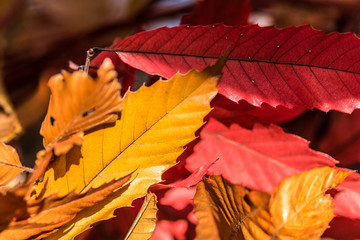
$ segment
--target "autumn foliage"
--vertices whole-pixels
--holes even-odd
[[[36,155],[33,169],[23,166],[17,153],[10,141],[19,134],[22,121],[25,131],[28,121],[19,120],[3,90],[0,94],[2,113],[0,121],[0,239],[180,239],[254,239],[360,239],[360,177],[356,170],[359,163],[360,53],[360,39],[353,33],[326,33],[307,25],[283,27],[268,26],[264,27],[248,22],[251,11],[248,0],[199,0],[190,14],[183,16],[179,26],[157,28],[150,30],[135,28],[123,39],[117,37],[109,47],[95,47],[89,50],[85,67],[70,63],[69,70],[45,78],[50,91],[47,111],[40,130],[43,146]],[[25,108],[31,108],[30,103],[38,103],[48,94],[41,85],[33,97],[16,111],[22,117]],[[324,125],[311,118],[311,114],[324,114],[332,116],[331,121]],[[152,1],[139,1],[127,11],[137,11]]]

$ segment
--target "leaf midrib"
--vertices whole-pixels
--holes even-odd
[[[303,67],[316,68],[329,70],[343,72],[353,74],[360,74],[360,72],[352,71],[345,69],[335,68],[318,65],[309,64],[305,64],[290,62],[281,62],[264,60],[254,59],[250,59],[232,58],[230,57],[226,59],[229,61],[245,62],[264,63],[271,64],[296,66]],[[119,53],[126,53],[150,55],[165,55],[181,57],[191,57],[207,59],[213,59],[215,60],[219,58],[219,56],[208,56],[192,54],[182,54],[174,53],[162,52],[142,51],[128,50],[112,49],[108,49]]]
[[[118,159],[118,157],[130,147],[137,141],[145,134],[153,128],[156,124],[162,120],[167,116],[168,116],[170,112],[171,112],[175,109],[181,104],[191,95],[197,90],[205,83],[210,79],[208,78],[205,80],[189,94],[185,97],[183,96],[181,100],[172,108],[167,111],[163,116],[160,116],[158,120],[153,123],[153,124],[137,137],[127,146],[121,151],[102,168],[93,178],[89,180],[87,184],[85,184],[83,188],[79,191],[81,192],[88,187],[88,185],[94,181],[105,169],[117,159]],[[125,110],[125,105],[124,108]]]

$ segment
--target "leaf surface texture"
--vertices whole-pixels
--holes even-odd
[[[49,86],[51,90],[51,94],[48,111],[40,131],[41,135],[44,137],[43,142],[46,149],[54,149],[56,155],[66,154],[74,145],[81,145],[84,133],[83,132],[103,123],[115,122],[117,118],[117,113],[121,111],[122,105],[120,94],[120,85],[117,81],[115,71],[110,59],[106,59],[99,70],[97,79],[93,79],[84,72],[79,72],[69,73],[64,71],[62,74],[58,74],[52,77],[49,81]]]
[[[219,92],[228,98],[236,102],[243,99],[253,105],[258,106],[265,102],[274,107],[279,105],[289,108],[297,107],[316,108],[323,111],[336,110],[349,113],[360,106],[359,98],[360,94],[360,40],[352,33],[341,34],[337,33],[326,34],[320,31],[315,30],[309,26],[291,27],[280,29],[273,27],[260,27],[256,25],[238,26],[227,26],[219,24],[210,26],[181,26],[170,28],[166,27],[136,34],[121,41],[115,46],[121,59],[125,62],[148,73],[160,75],[168,78],[178,71],[183,73],[192,68],[202,69],[207,65],[213,62],[230,46],[229,58],[224,69],[224,73],[219,85]]]
[[[156,220],[156,216],[158,209],[156,205],[157,201],[156,195],[153,193],[148,193],[145,197],[143,204],[138,213],[126,237],[125,236],[125,240],[142,240],[146,239],[146,240],[150,238],[155,228]]]
[[[241,184],[252,189],[270,192],[284,178],[316,167],[331,166],[335,166],[336,161],[327,155],[310,149],[309,144],[306,140],[294,135],[286,133],[279,127],[273,125],[267,126],[255,125],[251,131],[236,124],[231,125],[229,128],[212,118],[200,133],[201,139],[200,143],[195,146],[194,152],[186,161],[186,168],[193,172],[203,165],[212,162],[214,158],[220,158],[208,170],[209,174],[222,175],[235,184]]]

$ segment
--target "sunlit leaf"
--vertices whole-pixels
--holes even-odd
[[[158,210],[156,203],[157,203],[156,196],[154,193],[148,193],[145,197],[145,199],[141,208],[138,213],[128,233],[125,238],[125,240],[146,240],[150,238],[155,228],[156,220],[156,214]]]
[[[261,27],[256,25],[226,26],[222,24],[204,26],[189,26],[183,25],[170,28],[165,27],[136,34],[125,39],[114,46],[118,50],[118,54],[123,61],[130,65],[148,73],[168,77],[179,71],[183,73],[194,67],[200,69],[213,62],[230,46],[229,58],[224,69],[224,73],[219,83],[219,93],[236,102],[242,99],[253,105],[258,106],[265,102],[274,108],[279,105],[290,109],[295,107],[316,108],[324,111],[335,110],[350,113],[355,109],[360,107],[360,91],[358,79],[360,75],[360,56],[359,52],[360,40],[354,33],[336,33],[326,34],[309,26],[290,27],[282,29],[278,29],[274,27]]]
[[[198,219],[197,231],[197,239],[250,239],[254,240],[287,239],[320,239],[321,234],[325,231],[329,223],[334,216],[333,211],[333,202],[331,197],[324,192],[327,190],[335,187],[343,181],[351,172],[345,172],[333,168],[326,167],[322,168],[318,168],[295,175],[284,180],[270,195],[259,191],[249,190],[240,185],[234,185],[220,176],[213,176],[199,183],[194,201],[195,205],[195,214]]]
[[[110,60],[106,60],[98,71],[98,79],[93,79],[84,72],[75,72],[71,74],[66,72],[53,76],[49,81],[49,86],[51,90],[51,96],[49,104],[48,112],[42,125],[40,132],[44,138],[43,142],[46,149],[54,149],[56,155],[60,155],[66,153],[75,145],[80,145],[83,141],[83,132],[101,124],[115,122],[122,108],[122,104],[120,94],[120,85],[117,81],[116,77],[116,73],[113,69],[114,67]]]
[[[1,142],[0,143],[0,190],[1,192],[3,186],[7,184],[14,180],[20,173],[26,169],[22,165],[19,159],[19,157],[15,149],[12,147]]]
[[[90,209],[98,203],[104,200],[116,190],[120,188],[121,189],[126,187],[121,187],[130,180],[130,175],[104,184],[98,188],[92,189],[81,194],[71,192],[62,197],[59,197],[55,194],[50,195],[46,198],[42,200],[33,200],[31,199],[27,201],[27,211],[29,214],[28,218],[23,219],[24,216],[20,216],[18,220],[13,219],[7,227],[0,234],[0,239],[12,239],[16,240],[33,238],[40,239],[56,231],[62,225],[70,221],[80,212],[85,209],[85,211]]]
[[[179,74],[167,81],[159,81],[150,87],[143,86],[136,92],[128,92],[124,99],[124,107],[121,115],[121,119],[116,122],[115,126],[101,128],[85,136],[81,151],[77,148],[72,149],[68,154],[60,157],[51,163],[45,175],[43,183],[38,186],[39,198],[54,192],[65,194],[72,188],[81,193],[89,188],[98,186],[111,179],[122,176],[134,171],[133,179],[128,188],[124,193],[107,201],[102,208],[97,211],[89,211],[77,216],[76,220],[65,225],[53,238],[58,239],[76,235],[88,228],[92,222],[103,220],[113,217],[113,210],[118,207],[130,205],[133,199],[145,195],[149,186],[160,181],[162,173],[175,164],[177,158],[184,150],[184,146],[196,137],[194,133],[203,123],[203,119],[210,110],[209,102],[217,93],[216,85],[221,74],[221,69],[226,59],[222,58],[216,65],[207,68],[201,72],[194,70],[183,76]],[[67,230],[71,225],[71,230]]]

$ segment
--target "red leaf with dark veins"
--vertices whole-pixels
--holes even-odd
[[[191,172],[195,171],[201,166],[207,164],[215,158],[220,158],[217,162],[208,169],[208,174],[222,175],[227,179],[234,184],[241,184],[252,189],[268,192],[272,191],[274,186],[280,183],[284,178],[313,168],[327,166],[335,167],[336,161],[327,155],[310,149],[306,140],[296,136],[284,132],[281,128],[274,125],[267,127],[261,126],[256,124],[252,130],[246,129],[234,124],[228,128],[216,120],[211,119],[200,133],[201,139],[200,143],[195,146],[194,152],[186,161],[186,168]]]
[[[248,24],[248,20],[250,12],[249,1],[250,0],[199,0],[194,10],[191,14],[184,16],[181,21],[181,24],[198,25],[205,25],[217,23],[223,23],[227,25],[243,25]]]
[[[172,76],[177,72],[185,73],[192,68],[202,69],[206,66],[213,63],[230,47],[230,51],[227,63],[223,70],[224,74],[218,86],[221,94],[236,102],[243,99],[253,105],[258,106],[265,102],[273,107],[280,105],[289,108],[298,107],[317,108],[323,111],[336,110],[349,113],[360,106],[360,40],[352,33],[341,34],[337,33],[326,34],[309,26],[291,27],[280,29],[272,27],[261,27],[254,25],[232,27],[221,24],[210,26],[181,26],[170,28],[165,27],[136,34],[113,45],[122,60],[132,66],[148,73],[162,76],[168,78]]]

